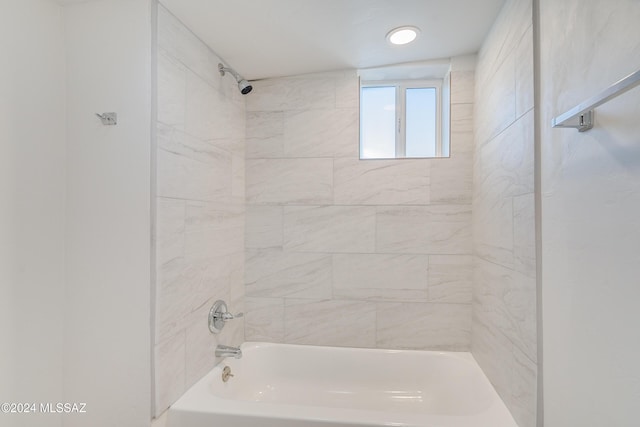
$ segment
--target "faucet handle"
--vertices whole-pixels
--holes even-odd
[[[236,318],[240,318],[244,316],[244,314],[242,313],[235,314],[235,315],[228,312],[223,312],[218,314],[218,317],[225,321],[231,320]]]
[[[228,312],[226,303],[221,300],[217,300],[213,305],[210,310],[208,318],[208,323],[209,329],[211,333],[219,333],[224,328],[225,322],[233,319],[243,317],[243,313],[233,314]]]

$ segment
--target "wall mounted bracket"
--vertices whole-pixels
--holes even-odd
[[[117,113],[113,112],[107,112],[100,114],[96,113],[96,115],[101,121],[103,125],[116,125],[117,123]]]

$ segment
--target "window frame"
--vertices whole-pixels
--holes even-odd
[[[360,86],[360,98],[362,98],[362,90],[366,88],[395,87],[396,100],[395,111],[395,157],[385,158],[380,158],[362,157],[363,148],[362,133],[362,129],[360,129],[359,147],[359,159],[364,160],[387,159],[399,159],[438,158],[442,157],[443,148],[442,127],[442,97],[443,79],[420,79],[418,80],[406,79],[400,80],[371,80],[361,81]],[[406,93],[407,89],[435,89],[436,95],[436,115],[435,120],[436,126],[435,145],[435,155],[432,157],[406,157]],[[362,109],[360,108],[360,117],[362,123]]]

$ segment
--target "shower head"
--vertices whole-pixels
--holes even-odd
[[[240,91],[244,96],[252,91],[252,85],[245,79],[234,70],[229,67],[225,67],[222,63],[218,63],[218,68],[221,76],[224,76],[226,72],[230,73],[236,80]]]

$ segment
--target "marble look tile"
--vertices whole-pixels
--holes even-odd
[[[426,301],[427,293],[428,256],[424,255],[395,255],[373,254],[334,254],[333,259],[333,297],[339,299],[363,299],[375,301]]]
[[[284,157],[357,157],[358,149],[359,113],[357,109],[353,109],[304,110],[286,111],[284,118]]]
[[[455,128],[451,130],[450,141],[451,139],[451,154],[454,156],[459,153],[473,153],[475,148],[474,140],[474,136],[472,131],[457,131]]]
[[[476,137],[479,145],[485,144],[503,131],[513,123],[516,119],[515,92],[515,55],[509,55],[493,75],[489,76],[487,81],[478,80],[478,85],[481,89],[478,90],[476,95],[478,99],[482,99],[482,105],[491,106],[486,108],[477,108],[475,120],[476,130]]]
[[[186,391],[185,368],[185,334],[181,332],[163,341],[156,344],[154,348],[155,374],[155,416],[159,415],[180,397]]]
[[[333,159],[249,159],[246,163],[246,189],[247,203],[254,204],[285,203],[309,203],[318,204],[331,203],[333,196]]]
[[[451,104],[474,104],[475,70],[466,70],[464,71],[451,71]]]
[[[241,252],[244,247],[244,209],[242,205],[221,204],[217,203],[187,202],[185,237],[185,256],[198,258],[207,257],[217,257]]]
[[[206,80],[208,84],[216,88],[220,87],[222,79],[218,72],[217,64],[220,62],[219,58],[213,54],[209,48],[163,6],[159,4],[158,11],[158,43],[159,47],[172,57],[175,58],[195,73],[201,78]]]
[[[162,197],[195,200],[228,200],[231,196],[231,156],[226,152],[220,150],[209,144],[178,131],[165,127],[158,127],[158,134],[157,173],[158,195]]]
[[[247,141],[246,158],[280,158],[284,156],[284,113],[281,111],[270,111],[266,112],[260,111],[246,113],[246,133]]]
[[[451,133],[469,132],[473,132],[474,128],[474,104],[453,104],[451,107]]]
[[[246,213],[246,231],[245,248],[281,248],[283,244],[283,207],[279,206],[266,206],[248,205]]]
[[[506,266],[513,266],[514,262],[513,243],[513,199],[509,198],[487,201],[481,199],[478,196],[474,201],[473,219],[474,253],[486,260]]]
[[[233,312],[245,312],[244,302],[245,296],[245,285],[244,285],[246,258],[244,250],[229,256],[229,283],[230,287],[229,292],[230,292],[229,303],[233,308]]]
[[[253,82],[254,89],[247,99],[247,112],[260,111],[280,111],[314,109],[335,109],[336,102],[334,76],[306,76],[298,77],[267,79]]]
[[[216,89],[205,82],[192,72],[187,72],[185,131],[189,134],[201,139],[206,140],[217,137],[226,136],[218,133],[221,129],[218,125],[227,123],[230,115],[228,108],[223,108],[224,103],[220,94]]]
[[[354,204],[363,205],[396,205],[409,204],[416,205],[429,203],[430,186],[429,175],[431,162],[427,160],[364,160],[343,158],[334,160],[334,203],[342,205]]]
[[[216,365],[215,349],[219,342],[227,344],[221,339],[221,335],[217,335],[211,334],[208,328],[208,314],[211,306],[215,300],[220,299],[228,300],[226,295],[214,296],[215,299],[205,300],[203,305],[189,316],[188,323],[185,329],[185,380],[187,389],[198,381]],[[227,332],[227,326],[223,332]]]
[[[473,271],[473,257],[464,255],[430,255],[429,259],[428,282],[428,297],[430,302],[455,303],[472,303]]]
[[[471,254],[471,207],[466,205],[431,205],[433,206],[391,207],[377,207],[376,224],[376,251],[386,253],[443,254]]]
[[[496,329],[487,325],[487,320],[481,313],[479,317],[474,309],[473,326],[473,355],[485,373],[490,379],[494,387],[511,412],[518,425],[535,426],[535,417],[537,381],[537,366],[505,337]]]
[[[158,53],[157,76],[157,121],[177,129],[184,129],[185,121],[186,97],[186,70],[184,66],[174,59],[167,56],[162,51]]]
[[[247,341],[270,342],[280,343],[284,341],[284,299],[272,298],[257,298],[247,297],[245,301],[246,308],[245,321],[245,337]]]
[[[514,259],[514,266],[516,270],[530,277],[536,277],[536,238],[535,234],[536,230],[535,219],[535,198],[534,194],[527,194],[513,198],[513,235],[514,241],[513,245]]]
[[[246,157],[245,148],[245,141],[244,132],[243,128],[238,127],[234,132],[236,136],[220,138],[215,138],[204,141],[209,144],[222,151],[225,151],[234,156]]]
[[[190,291],[194,287],[193,283],[196,279],[196,273],[189,269],[183,257],[176,258],[157,267],[155,307],[156,311],[155,343],[174,335],[184,328],[185,318],[194,305],[198,303],[197,298],[194,298]]]
[[[229,257],[207,258],[203,257],[198,259],[179,258],[163,265],[157,271],[156,310],[156,342],[174,334],[185,328],[189,314],[196,310],[208,299],[213,295],[228,293],[229,283]]]
[[[513,0],[506,2],[488,35],[485,39],[478,55],[478,60],[476,70],[476,82],[486,82],[496,71],[514,51],[523,34],[532,24],[532,0]]]
[[[245,158],[243,154],[242,156],[236,155],[231,156],[231,196],[233,199],[243,203],[245,200]]]
[[[375,347],[375,326],[376,308],[374,303],[356,301],[326,300],[322,301],[287,299],[285,303],[285,331],[284,342],[294,344],[305,344],[352,347]]]
[[[531,25],[518,44],[515,54],[516,56],[516,88],[515,95],[516,117],[519,117],[534,107],[534,68],[533,55],[534,55],[532,26]]]
[[[472,201],[473,189],[473,152],[453,152],[450,158],[434,160],[431,164],[430,180],[431,184],[430,189],[430,202],[433,204],[459,204],[470,205]]]
[[[159,197],[156,201],[156,263],[160,265],[180,257],[184,254],[184,236],[185,226],[186,204],[183,200],[168,199]]]
[[[286,250],[304,252],[369,253],[374,251],[375,237],[375,207],[347,206],[285,206],[284,211],[284,246]]]
[[[537,355],[536,322],[536,286],[535,279],[499,265],[476,258],[474,277],[474,303],[475,310],[489,328],[493,328],[502,334],[532,360],[536,361]]]
[[[377,303],[377,346],[383,348],[465,351],[469,349],[471,326],[471,304],[446,304],[386,303]]]
[[[283,252],[279,249],[267,249],[265,250],[253,250],[247,251],[245,284],[246,294],[251,297],[275,297],[308,298],[322,299],[331,297],[332,265],[331,255],[323,254]]]
[[[476,303],[474,300],[474,308],[472,318],[472,350],[474,357],[502,399],[506,404],[510,394],[509,390],[513,375],[513,344],[498,330],[492,326],[484,313],[480,313],[476,308]]]
[[[346,72],[342,75],[335,78],[336,102],[336,108],[349,108],[358,109],[359,107],[360,83],[358,75],[354,70],[350,72]]]
[[[521,118],[503,133],[479,150],[474,168],[475,180],[479,183],[474,194],[474,236],[478,253],[485,258],[507,266],[513,266],[513,197],[534,192],[534,167],[532,111]]]
[[[513,350],[514,363],[513,376],[511,382],[511,386],[510,395],[508,399],[510,411],[520,427],[536,427],[537,389],[537,377],[538,373],[537,364],[530,359],[515,346]]]

